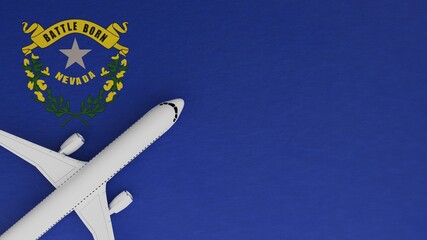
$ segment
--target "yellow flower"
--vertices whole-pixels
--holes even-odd
[[[31,58],[34,59],[39,59],[39,56],[35,55],[32,53]]]
[[[45,70],[43,70],[40,72],[46,75],[46,76],[50,76],[49,67],[46,67]]]
[[[46,85],[44,80],[37,80],[37,84],[39,88],[43,91],[47,89],[47,83]]]
[[[116,95],[116,92],[110,92],[107,97],[106,100],[107,103],[112,101],[114,96]]]
[[[44,96],[42,95],[44,94],[39,91],[35,91],[34,93],[37,97],[37,98],[40,102],[44,102],[45,100]]]
[[[29,81],[27,86],[29,86],[27,87],[31,90],[33,90],[34,86],[34,82],[33,81]]]
[[[103,85],[105,86],[103,86],[105,91],[109,91],[112,87],[114,83],[114,81],[113,80],[109,80],[105,82],[107,83]]]
[[[115,60],[119,59],[119,54],[116,55],[110,58],[113,60]]]
[[[24,66],[28,66],[30,63],[28,59],[26,57],[24,60]]]
[[[122,78],[124,75],[126,71],[120,71],[120,72],[116,74],[116,78]]]
[[[123,83],[121,82],[117,82],[116,87],[117,85],[117,90],[119,90],[120,91],[123,87]]]
[[[127,66],[127,60],[125,59],[124,58],[121,62],[122,67],[123,66]]]
[[[34,73],[28,70],[25,70],[27,77],[32,78],[34,77]]]
[[[109,74],[111,72],[107,71],[104,67],[102,67],[101,72],[101,76],[104,76]]]

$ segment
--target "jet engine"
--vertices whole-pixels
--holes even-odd
[[[69,155],[73,153],[79,149],[84,143],[84,139],[79,133],[75,133],[72,135],[61,145],[59,153],[66,155]]]
[[[123,191],[113,199],[109,205],[110,210],[110,214],[113,214],[118,213],[125,209],[127,207],[132,203],[133,199],[132,195],[127,191]]]

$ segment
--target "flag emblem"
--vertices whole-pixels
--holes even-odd
[[[78,19],[69,19],[57,23],[45,29],[37,23],[29,24],[23,21],[23,32],[29,35],[32,43],[22,48],[24,56],[23,65],[23,70],[27,78],[27,87],[32,94],[34,101],[43,106],[46,111],[63,120],[61,125],[64,126],[73,120],[79,120],[89,127],[89,121],[106,110],[107,106],[115,101],[123,87],[124,76],[128,68],[127,56],[129,49],[119,43],[120,34],[125,34],[128,29],[128,23],[113,23],[106,28],[90,21]],[[76,105],[71,99],[56,89],[60,86],[76,88],[88,85],[100,78],[102,81],[93,92],[82,99],[78,99],[80,106]],[[93,49],[83,47],[80,42],[89,40],[96,43],[93,48],[110,50],[110,55],[107,56],[108,61],[90,65],[86,64],[88,58],[92,60],[98,57]],[[54,47],[54,54],[58,60],[45,63],[38,51],[44,51]],[[62,42],[63,47],[56,49],[58,42]]]

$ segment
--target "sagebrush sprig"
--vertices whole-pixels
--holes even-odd
[[[51,88],[46,83],[42,78],[50,76],[49,67],[43,68],[44,64],[40,61],[39,56],[32,54],[30,59],[25,58],[23,64],[23,68],[28,80],[27,87],[35,94],[34,99],[37,103],[44,104],[46,111],[53,113],[56,117],[60,118],[66,115],[70,115],[70,117],[60,125],[64,126],[72,120],[76,118],[83,122],[85,125],[89,126],[89,123],[81,116],[86,116],[93,119],[98,114],[106,110],[106,105],[115,101],[114,97],[123,87],[123,78],[128,66],[127,65],[127,61],[124,55],[120,54],[113,56],[107,66],[101,69],[101,77],[109,78],[100,90],[95,98],[90,95],[80,103],[80,111],[76,113],[71,111],[70,102],[61,95],[57,96],[53,95]]]

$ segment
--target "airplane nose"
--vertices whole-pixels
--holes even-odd
[[[179,98],[176,99],[174,99],[167,102],[169,102],[174,104],[178,109],[178,114],[179,116],[182,111],[184,107],[185,103],[183,99]]]
[[[175,113],[175,115],[173,121],[174,123],[177,120],[181,113],[183,109],[184,105],[184,100],[179,98],[171,100],[170,100],[160,104],[161,105],[168,105],[174,109]]]

